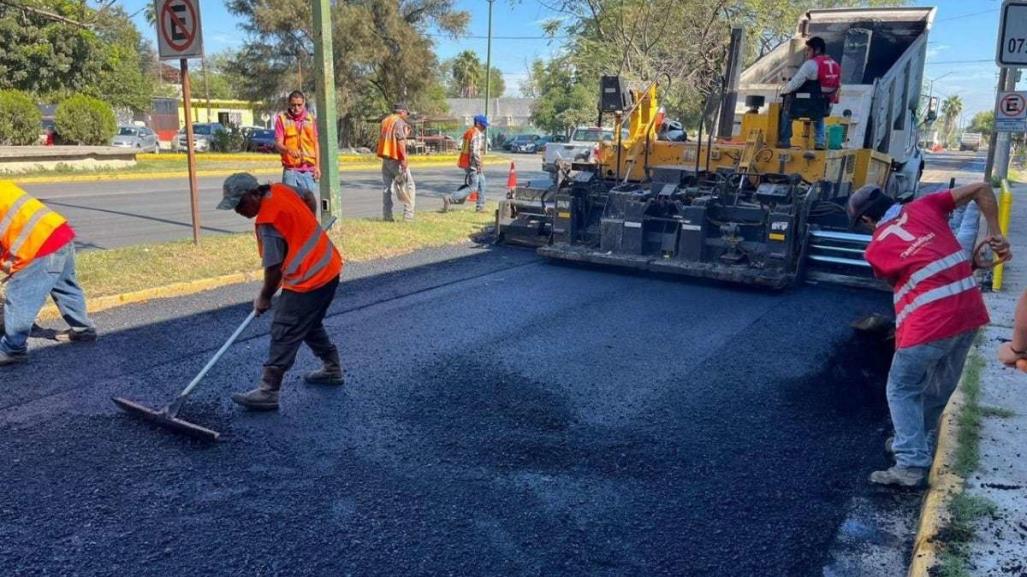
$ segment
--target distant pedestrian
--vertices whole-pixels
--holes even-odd
[[[297,189],[302,189],[314,192],[317,188],[316,181],[320,180],[318,136],[315,120],[306,108],[305,95],[299,91],[293,91],[288,98],[288,110],[276,115],[274,128],[275,136],[275,150],[280,153],[283,168],[282,183]]]
[[[923,482],[933,461],[933,443],[940,417],[961,376],[966,356],[979,328],[990,320],[972,271],[971,260],[949,227],[949,217],[953,210],[973,200],[987,220],[990,246],[1001,259],[1010,258],[1009,245],[1000,233],[997,202],[989,184],[979,183],[927,195],[905,205],[898,204],[878,187],[865,185],[850,197],[848,211],[853,223],[871,227],[873,236],[864,254],[875,274],[893,287],[896,318],[896,348],[888,378],[886,392],[895,434],[886,447],[895,456],[896,466],[871,474],[870,482],[885,485],[916,486]]]
[[[254,218],[258,245],[264,268],[264,283],[254,302],[254,309],[259,315],[272,308],[272,296],[281,288],[271,329],[271,345],[259,385],[251,391],[232,394],[233,401],[245,407],[256,410],[278,410],[281,385],[285,374],[292,366],[301,344],[305,343],[323,363],[323,367],[304,376],[305,381],[312,384],[343,385],[344,379],[339,354],[323,325],[323,320],[334,298],[343,267],[342,257],[305,203],[289,188],[278,184],[260,185],[252,175],[238,172],[225,180],[219,209],[232,210],[247,218]]]
[[[486,130],[489,124],[486,115],[476,115],[473,120],[473,124],[463,135],[461,152],[458,159],[458,167],[465,170],[465,186],[460,187],[455,193],[443,196],[443,212],[447,212],[453,203],[463,203],[473,191],[477,191],[476,212],[485,212],[485,180],[482,159],[485,153]]]
[[[74,239],[75,233],[64,217],[55,212],[8,181],[0,181],[0,281],[4,282],[3,324],[0,339],[0,366],[27,361],[27,341],[36,318],[48,295],[52,297],[69,328],[56,333],[55,338],[62,341],[84,342],[96,340],[95,327],[87,314],[85,296],[76,279]]]
[[[385,221],[393,221],[393,194],[404,206],[404,221],[414,220],[416,192],[415,184],[409,169],[406,148],[406,142],[412,132],[406,120],[408,112],[406,104],[398,103],[393,106],[393,113],[381,121],[379,140],[377,144],[377,156],[382,159],[382,174],[384,187],[383,196],[383,217]]]

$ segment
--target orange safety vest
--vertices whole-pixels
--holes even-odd
[[[341,274],[343,266],[343,258],[318,223],[315,216],[297,194],[286,185],[272,184],[269,193],[263,197],[260,208],[255,220],[255,225],[271,225],[282,235],[287,245],[287,253],[282,264],[282,289],[301,293],[313,291],[330,282]],[[257,232],[258,247],[263,257],[262,240]]]
[[[470,169],[471,151],[471,142],[475,135],[476,128],[472,126],[463,135],[462,140],[463,138],[462,146],[457,165],[459,168],[466,169]]]
[[[0,268],[9,269],[12,274],[28,266],[56,229],[66,223],[66,219],[26,193],[10,181],[0,181]]]
[[[281,161],[284,168],[291,169],[306,166],[316,166],[318,161],[317,156],[317,139],[315,135],[314,119],[308,111],[302,123],[297,123],[286,113],[278,114],[284,129],[284,138],[283,145],[288,149],[297,149],[301,151],[301,158],[294,158],[286,152],[281,154]]]
[[[377,154],[378,158],[400,160],[401,158],[401,149],[402,143],[396,138],[395,131],[395,125],[403,119],[397,114],[391,114],[384,119],[381,124],[381,130],[377,148]]]

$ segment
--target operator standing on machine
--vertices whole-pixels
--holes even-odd
[[[814,125],[815,149],[822,150],[826,148],[826,132],[824,119],[829,116],[831,104],[837,103],[839,98],[841,71],[840,65],[826,54],[826,43],[822,38],[815,36],[806,41],[805,55],[807,59],[782,90],[784,101],[781,111],[778,142],[780,148],[791,148],[792,118],[798,116],[811,118]]]

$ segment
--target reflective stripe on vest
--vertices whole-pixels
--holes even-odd
[[[912,274],[906,283],[895,292],[894,297],[894,303],[898,304],[910,291],[914,290],[919,283],[926,279],[961,263],[968,261],[965,251],[959,249],[959,251],[937,260],[931,263]]]
[[[294,158],[286,152],[281,154],[281,160],[284,168],[298,168],[304,166],[317,166],[317,158],[315,154],[316,146],[316,139],[314,135],[314,120],[308,112],[303,122],[297,123],[285,113],[280,113],[284,133],[283,144],[287,149],[297,149],[302,153],[300,158]]]
[[[0,240],[7,234],[15,216],[20,210],[23,205],[30,200],[31,197],[27,194],[23,194],[11,205],[0,224]]]
[[[28,266],[35,258],[38,252],[57,229],[67,222],[60,214],[53,211],[9,181],[1,181],[0,186],[0,261],[0,265],[14,273]]]
[[[35,227],[44,216],[52,213],[52,211],[44,206],[41,206],[30,218],[22,228],[18,236],[9,249],[9,252],[13,254],[19,254],[19,253],[29,236],[33,231]]]
[[[308,292],[323,286],[341,273],[342,260],[331,241],[318,224],[316,218],[309,208],[291,188],[278,184],[273,184],[269,193],[262,201],[256,220],[256,226],[270,225],[285,239],[287,250],[282,266],[282,288],[296,292]]]
[[[323,271],[331,263],[333,252],[329,246],[327,251],[325,249],[323,256],[313,265],[309,269],[302,277],[292,283],[293,284],[301,284],[310,280]]]
[[[299,268],[300,264],[304,261],[309,253],[319,244],[324,233],[319,226],[304,243],[294,257],[288,268],[283,272],[287,277],[295,274]]]
[[[928,291],[918,296],[898,313],[896,319],[896,325],[899,327],[908,316],[920,308],[924,306],[945,298],[951,297],[976,288],[977,284],[972,275]]]

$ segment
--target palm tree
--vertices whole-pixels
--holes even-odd
[[[481,84],[482,66],[480,60],[474,52],[468,50],[460,53],[454,58],[452,66],[452,73],[453,79],[461,97],[466,98],[473,98],[478,96],[478,91]]]
[[[959,95],[953,95],[948,97],[943,101],[941,109],[944,121],[943,126],[944,133],[946,136],[945,140],[948,141],[952,134],[953,124],[963,110],[963,103]]]

